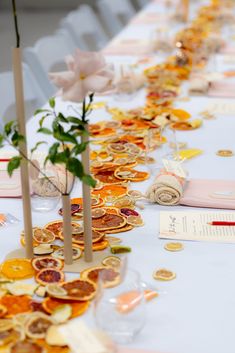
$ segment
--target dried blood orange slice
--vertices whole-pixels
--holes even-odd
[[[104,216],[97,219],[93,219],[92,221],[92,225],[94,229],[100,231],[98,230],[104,231],[106,230],[119,228],[123,227],[126,223],[126,219],[123,217],[119,215],[112,214],[106,213]]]
[[[123,185],[106,185],[101,188],[102,189],[97,190],[93,190],[92,193],[94,195],[100,195],[101,198],[105,199],[107,196],[118,197],[126,195],[127,191],[127,187]]]
[[[11,317],[17,314],[22,313],[30,312],[32,311],[31,304],[32,299],[30,296],[26,295],[17,296],[13,295],[6,295],[1,298],[0,299],[0,304],[6,307],[7,308],[7,312],[6,317]]]
[[[39,271],[43,269],[48,269],[52,268],[60,270],[63,268],[63,262],[59,259],[53,258],[48,256],[44,256],[44,257],[35,258],[32,260],[32,264],[33,268],[37,271]]]
[[[61,271],[55,268],[56,269],[51,268],[49,269],[45,268],[47,269],[42,269],[42,270],[38,272],[35,278],[38,283],[42,285],[46,285],[50,283],[58,283],[64,281],[64,273]]]
[[[45,351],[43,347],[34,342],[25,340],[26,341],[20,341],[11,346],[10,353],[28,353],[26,352],[35,353],[45,353]]]
[[[71,204],[71,215],[75,215],[74,214],[81,211],[82,207],[80,204],[76,203],[77,204]],[[63,210],[61,207],[59,210],[59,214],[62,215],[63,215]]]
[[[136,211],[132,209],[128,208],[121,208],[119,211],[121,215],[125,217],[132,216],[136,216],[138,217],[139,215],[140,214]]]
[[[41,244],[45,244],[53,242],[55,240],[55,236],[53,232],[52,232],[47,229],[36,227],[33,230],[33,238],[37,243]]]
[[[58,235],[61,230],[62,232],[63,226],[63,221],[61,220],[55,220],[57,221],[50,222],[45,225],[44,228],[54,233],[56,237],[57,239],[58,237]],[[76,226],[77,224],[76,222],[72,222],[72,226]]]
[[[68,282],[64,282],[61,286],[66,292],[67,290],[67,296],[59,297],[61,296],[57,295],[56,298],[65,300],[74,301],[72,300],[79,301],[86,301],[90,300],[95,296],[96,290],[96,285],[92,282],[88,280],[78,279]]]
[[[29,278],[33,277],[35,272],[31,264],[31,261],[27,259],[11,259],[4,261],[1,265],[0,270],[2,274],[8,278],[16,280]]]
[[[34,339],[40,339],[45,338],[48,328],[52,325],[52,321],[48,315],[41,313],[38,312],[33,315],[32,316],[26,323],[25,328],[25,332],[28,337]]]
[[[100,251],[106,249],[109,245],[108,241],[104,240],[103,240],[92,244],[92,250],[95,251]],[[82,250],[84,250],[84,245],[80,244],[77,244],[78,247]]]
[[[72,309],[72,313],[71,318],[73,318],[81,315],[87,310],[89,306],[89,302],[88,301],[72,302],[68,300],[65,300],[53,298],[47,298],[43,301],[43,305],[42,303],[44,309],[47,313],[51,314],[53,313],[55,309],[64,304],[68,304],[71,305]]]
[[[100,276],[105,288],[113,287],[114,286],[119,284],[120,280],[120,275],[117,271],[110,267],[107,267],[104,266],[100,267],[92,267],[85,270],[80,273],[81,278],[85,280],[89,280],[95,283],[97,283],[97,282]]]

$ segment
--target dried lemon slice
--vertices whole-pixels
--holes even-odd
[[[114,268],[119,268],[121,265],[121,259],[119,257],[115,256],[109,256],[105,258],[104,258],[102,262],[102,263],[104,266],[108,266]]]
[[[164,248],[169,251],[174,252],[180,251],[183,250],[184,247],[182,243],[176,242],[173,242],[165,244]]]
[[[97,209],[93,209],[92,212],[92,218],[95,219],[99,218],[105,215],[106,213],[105,209],[101,208],[95,208]]]
[[[36,289],[37,289],[38,285],[26,283],[18,283],[14,282],[16,283],[10,283],[6,284],[6,289],[11,293],[9,294],[18,295],[29,295],[33,296]]]
[[[70,317],[71,317],[72,313],[72,309],[71,305],[67,304],[63,304],[59,306],[58,306],[53,312],[51,316],[54,322],[58,324],[67,322]]]
[[[121,243],[122,241],[123,240],[117,237],[111,236],[107,236],[104,238],[108,241],[109,245]]]
[[[14,328],[15,325],[12,319],[0,319],[0,332],[8,331],[9,330],[13,328]]]
[[[59,330],[59,326],[57,325],[51,325],[47,331],[45,340],[47,344],[51,346],[57,346],[62,347],[67,345],[67,341],[64,339]]]
[[[127,223],[127,224],[131,225],[135,227],[139,227],[144,225],[144,222],[142,218],[140,217],[142,216],[136,216],[130,215],[126,217]]]
[[[168,281],[172,280],[176,278],[176,274],[173,272],[165,269],[161,269],[156,271],[153,273],[153,278],[157,280]]]
[[[67,295],[67,291],[61,286],[55,283],[51,283],[46,286],[46,290],[49,295],[53,297],[61,296],[65,296]]]

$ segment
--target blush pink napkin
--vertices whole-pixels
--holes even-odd
[[[231,180],[215,180],[197,179],[193,179],[188,181],[185,187],[184,191],[183,196],[180,201],[180,204],[183,205],[196,207],[226,209],[235,209],[235,181]]]
[[[213,82],[210,87],[208,91],[208,96],[213,97],[223,97],[234,98],[235,96],[235,82],[231,82],[219,81],[217,82]]]
[[[227,45],[222,48],[221,49],[219,53],[222,54],[235,54],[235,46]]]
[[[6,170],[0,170],[0,198],[17,198],[22,196],[21,186],[20,175],[20,171],[18,170],[14,171],[14,172],[11,178],[9,176]]]
[[[150,42],[148,41],[141,40],[137,39],[127,39],[125,40],[121,40],[115,43],[115,42],[112,43],[103,50],[103,54],[106,55],[144,55],[151,54],[153,48]]]

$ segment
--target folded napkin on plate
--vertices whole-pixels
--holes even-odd
[[[146,40],[134,39],[128,39],[124,40],[121,40],[112,42],[112,43],[103,50],[103,54],[106,55],[145,55],[150,54],[153,50],[153,46],[151,42]]]
[[[159,175],[157,176],[154,182],[149,188],[147,191],[146,195],[148,199],[152,202],[157,203],[161,205],[170,206],[175,205],[179,203],[183,193],[183,189],[184,179],[179,177],[176,175],[164,171]]]
[[[192,95],[203,95],[207,94],[207,92],[209,88],[209,83],[205,78],[201,77],[194,77],[190,79],[189,84],[189,94]]]
[[[210,86],[209,90],[208,91],[208,96],[217,97],[223,97],[234,98],[235,96],[235,82],[229,82],[222,80],[224,81],[213,82]]]
[[[188,181],[185,187],[183,196],[180,201],[180,204],[189,206],[198,207],[229,209],[235,209],[235,181],[229,180],[211,180],[197,179],[193,179]]]

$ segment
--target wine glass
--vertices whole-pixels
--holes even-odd
[[[111,288],[104,288],[102,280],[102,276],[100,277],[98,295],[95,301],[94,310],[96,325],[105,332],[117,343],[124,344],[132,342],[136,335],[141,331],[145,324],[146,316],[146,311],[144,293],[140,275],[137,271],[131,269],[127,269],[122,272],[120,284]]]
[[[117,72],[115,86],[115,92],[114,96],[116,100],[121,101],[128,101],[132,99],[135,95],[136,89],[135,84],[135,80],[136,80],[133,68],[129,65],[125,65],[121,64],[119,68],[117,68]]]

